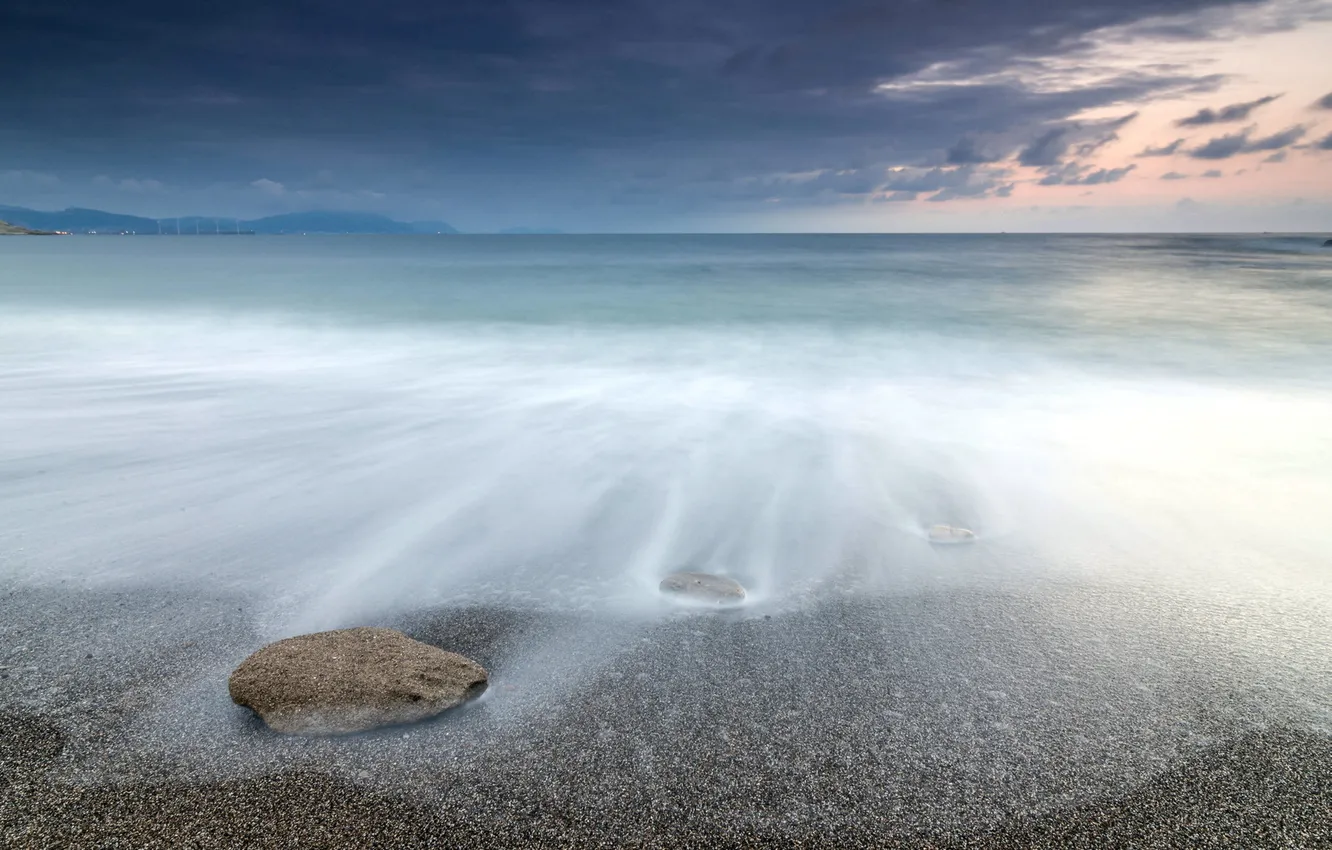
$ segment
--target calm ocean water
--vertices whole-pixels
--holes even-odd
[[[284,628],[340,622],[364,610],[486,598],[540,607],[651,611],[660,574],[685,565],[732,574],[750,586],[755,606],[794,606],[827,593],[918,593],[953,587],[1056,581],[1131,583],[1236,598],[1271,593],[1332,610],[1332,254],[1310,237],[766,236],[591,237],[12,239],[0,243],[0,572],[20,581],[181,581],[264,587]],[[982,541],[963,555],[931,550],[922,534],[935,521],[974,527]]]

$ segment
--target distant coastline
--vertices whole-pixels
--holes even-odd
[[[346,211],[314,211],[283,214],[248,220],[230,217],[192,216],[153,218],[82,208],[68,208],[56,211],[44,211],[21,207],[0,205],[0,219],[20,229],[84,235],[200,235],[371,235],[438,235],[458,233],[453,227],[442,221],[398,221],[380,214]]]
[[[0,236],[18,235],[41,236],[70,235],[60,231],[34,229],[12,224],[0,219]]]
[[[334,235],[396,235],[439,236],[460,234],[459,230],[442,220],[398,220],[381,214],[358,211],[314,211],[295,212],[250,219],[215,216],[177,216],[154,218],[87,208],[73,207],[52,211],[0,204],[0,219],[14,229],[6,232],[38,231],[57,234],[139,236]],[[559,235],[565,232],[550,226],[516,226],[493,232],[504,235]]]

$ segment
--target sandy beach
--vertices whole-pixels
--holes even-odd
[[[349,737],[312,739],[277,736],[225,696],[230,667],[262,641],[245,610],[255,600],[179,589],[9,588],[1,598],[0,834],[6,847],[975,847],[1324,847],[1332,844],[1332,738],[1327,731],[1329,674],[1301,654],[1323,627],[1310,607],[1246,612],[1251,648],[1243,652],[1208,639],[1233,628],[1235,611],[1194,597],[1152,601],[1129,588],[1048,586],[1023,594],[994,590],[852,600],[839,593],[801,610],[681,611],[653,621],[492,607],[414,611],[391,622],[421,640],[473,656],[491,669],[491,688],[480,701],[423,724]]]

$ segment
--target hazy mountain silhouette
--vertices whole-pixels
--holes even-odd
[[[0,205],[0,217],[12,224],[33,229],[84,233],[92,231],[157,233],[157,222],[153,219],[80,208],[73,208],[52,212],[45,212],[25,208]]]
[[[244,232],[262,234],[457,234],[456,229],[441,221],[402,222],[379,214],[358,212],[314,211],[283,214],[250,220],[199,216],[191,216],[156,219],[83,208],[69,208],[58,211],[42,211],[19,207],[0,205],[0,218],[15,225],[39,230],[60,230],[75,233],[117,233],[156,234],[160,232],[173,235],[178,231],[183,235]]]

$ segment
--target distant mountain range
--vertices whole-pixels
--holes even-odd
[[[443,221],[424,221],[402,222],[375,213],[316,211],[284,214],[249,220],[195,216],[163,219],[157,219],[79,208],[48,212],[19,207],[0,205],[0,219],[21,227],[42,230],[80,233],[185,234],[245,233],[252,234],[457,234],[457,230]]]

